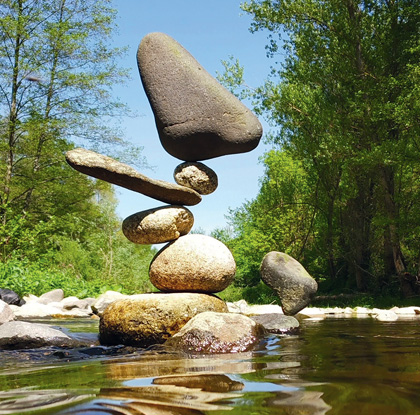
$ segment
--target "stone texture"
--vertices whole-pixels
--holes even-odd
[[[148,210],[136,213],[128,217],[123,221],[122,228],[123,233],[131,242],[139,244],[157,244],[172,241],[178,238],[182,235],[186,235],[192,228],[194,221],[193,215],[188,209],[181,206],[168,206]]]
[[[93,313],[101,317],[103,313],[108,306],[115,301],[123,299],[129,298],[129,295],[126,295],[119,292],[109,290],[99,296],[91,305],[91,306]]]
[[[160,344],[176,333],[194,316],[205,311],[227,312],[226,304],[218,297],[204,294],[190,293],[175,293],[169,294],[159,293],[133,295],[126,299],[118,300],[109,305],[103,313],[100,322],[100,340],[102,344],[123,344],[143,347],[155,344]]]
[[[189,161],[196,161],[208,159],[228,154],[241,153],[253,150],[258,144],[262,134],[262,127],[257,118],[240,101],[221,85],[175,40],[163,33],[150,33],[144,37],[139,46],[137,60],[142,82],[154,114],[161,143],[168,153],[182,160]]]
[[[174,178],[177,184],[190,188],[202,195],[207,195],[213,193],[217,189],[218,183],[218,178],[216,173],[211,169],[202,163],[198,162],[186,162],[176,166],[174,173]]]
[[[20,307],[13,308],[14,313],[17,318],[24,319],[49,318],[68,318],[89,317],[92,313],[90,309],[86,309],[72,308],[71,310],[63,308],[61,302],[53,302],[46,304],[41,303],[33,301]]]
[[[150,280],[155,287],[162,291],[171,292],[183,291],[212,293],[224,290],[232,281],[235,275],[236,269],[236,265],[233,256],[227,247],[221,242],[211,237],[198,234],[190,234],[181,237],[175,241],[162,248],[155,256],[150,265],[149,274]]]
[[[165,345],[189,352],[210,353],[227,353],[244,352],[251,349],[259,340],[259,336],[264,333],[262,327],[246,316],[239,314],[204,312],[191,319],[182,329],[165,343]]]
[[[249,317],[257,323],[263,326],[266,331],[271,333],[280,334],[292,334],[298,332],[299,326],[299,321],[295,318],[291,316],[286,316],[282,314],[274,313],[269,314],[262,314]]]
[[[201,196],[193,190],[185,187],[159,180],[152,179],[140,173],[133,168],[125,164],[119,162],[111,158],[85,149],[77,148],[66,153],[66,159],[69,165],[78,171],[91,176],[145,195],[165,203],[187,205],[197,205],[201,200]]]
[[[70,347],[78,346],[80,343],[60,331],[43,324],[32,323],[20,321],[9,321],[0,326],[0,348],[5,349],[18,349],[37,348],[47,346]]]
[[[309,274],[300,263],[288,255],[284,253],[274,251],[267,254],[263,259],[260,270],[262,280],[270,287],[276,291],[281,301],[284,314],[289,315],[294,315],[307,306],[310,302],[317,290],[317,283]]]
[[[38,302],[42,304],[48,304],[54,302],[59,302],[63,300],[64,298],[64,291],[61,289],[55,289],[43,294],[38,298]]]
[[[11,321],[15,319],[15,316],[12,309],[9,305],[9,304],[1,300],[0,301],[0,325],[9,321]]]
[[[25,300],[21,299],[17,293],[12,290],[8,289],[0,289],[0,300],[1,300],[10,305],[15,305],[20,306],[24,304],[25,304]]]

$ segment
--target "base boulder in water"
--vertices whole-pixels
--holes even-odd
[[[176,333],[192,318],[198,314],[207,311],[213,311],[222,313],[227,312],[227,307],[224,301],[215,296],[205,294],[193,293],[153,293],[134,295],[129,298],[115,301],[106,308],[101,317],[100,324],[100,340],[102,344],[111,345],[120,344],[143,347],[151,345],[164,343],[168,338]]]

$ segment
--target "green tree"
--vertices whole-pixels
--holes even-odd
[[[252,0],[243,4],[242,8],[253,16],[252,31],[269,30],[268,55],[275,58],[281,56],[285,60],[273,67],[271,75],[263,86],[249,92],[259,113],[266,115],[272,124],[280,127],[279,133],[272,139],[273,143],[299,160],[313,183],[311,203],[320,219],[314,234],[328,264],[326,270],[331,280],[341,279],[349,286],[355,285],[360,291],[391,284],[394,276],[398,277],[405,295],[416,294],[416,286],[408,281],[418,268],[418,244],[414,230],[420,222],[416,205],[418,177],[415,173],[419,166],[419,126],[420,22],[420,11],[417,2],[409,0],[367,1]],[[226,64],[227,68],[238,74],[237,66]],[[229,80],[239,81],[232,75]]]

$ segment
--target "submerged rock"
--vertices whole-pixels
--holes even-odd
[[[144,37],[139,46],[137,56],[138,65],[143,85],[155,116],[156,124],[161,142],[166,151],[173,156],[186,161],[195,161],[208,159],[224,155],[251,151],[257,146],[262,134],[261,124],[251,111],[247,108],[215,79],[177,42],[168,35],[161,33],[150,33]]]
[[[227,312],[226,304],[216,296],[194,293],[153,293],[129,296],[129,298],[115,301],[106,308],[101,317],[100,324],[100,340],[102,344],[111,345],[120,344],[144,347],[155,344],[160,344],[179,331],[191,318],[204,311]]]
[[[249,350],[259,341],[259,337],[264,331],[261,326],[248,317],[240,314],[219,313],[211,312],[204,312],[191,319],[179,332],[169,339],[165,344],[170,347],[182,349],[187,352],[212,353],[229,353],[244,352]]]
[[[218,183],[218,177],[214,171],[202,163],[198,162],[187,162],[179,165],[175,168],[174,177],[176,183],[190,188],[202,195],[207,195],[213,193],[217,189]]]
[[[181,237],[175,241],[162,248],[156,255],[150,265],[149,274],[150,280],[155,287],[162,291],[171,292],[187,291],[192,292],[214,293],[224,290],[232,281],[236,272],[236,263],[229,249],[221,242],[211,237],[198,234],[190,234]]]
[[[257,323],[263,326],[266,331],[271,333],[280,334],[292,334],[298,332],[299,326],[299,321],[295,318],[291,316],[286,316],[282,314],[276,313],[269,314],[262,314],[251,316],[250,318]]]
[[[299,262],[285,253],[273,251],[267,254],[263,259],[260,270],[262,280],[271,288],[275,290],[281,301],[283,312],[287,315],[293,315],[297,313],[308,305],[315,294],[318,287],[316,282]]]
[[[152,179],[140,173],[135,169],[112,158],[87,150],[80,148],[66,152],[66,159],[69,165],[76,170],[85,174],[145,195],[165,203],[187,205],[197,205],[201,200],[201,196],[192,189],[163,181]]]
[[[155,378],[152,383],[159,385],[171,385],[190,388],[210,392],[228,392],[241,390],[245,387],[244,383],[232,380],[232,379],[225,375],[219,374],[185,374],[181,376],[168,376]]]
[[[166,206],[164,207],[156,208],[136,213],[128,217],[123,221],[122,228],[123,233],[131,242],[139,244],[156,244],[177,240],[180,236],[188,234],[194,223],[194,219],[193,215],[187,208],[180,206]]]

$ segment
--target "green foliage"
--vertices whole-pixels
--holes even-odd
[[[251,287],[258,283],[257,263],[268,250],[282,250],[299,259],[318,280],[329,280],[332,287],[374,292],[387,292],[398,280],[405,295],[418,295],[418,287],[406,281],[406,274],[419,275],[418,204],[420,146],[418,142],[420,51],[420,13],[413,2],[368,2],[352,0],[346,2],[253,0],[243,4],[242,8],[253,16],[252,31],[267,30],[268,38],[267,55],[273,58],[284,57],[281,63],[276,63],[263,86],[245,91],[254,103],[254,109],[280,130],[277,134],[267,138],[277,150],[268,153],[264,161],[266,168],[259,195],[231,215],[234,236],[229,244],[238,262],[239,284]],[[231,88],[236,84],[243,96],[243,71],[238,62],[225,62],[226,74],[221,79]]]
[[[0,3],[0,171],[1,182],[0,191],[0,286],[14,289],[18,292],[39,294],[53,288],[62,287],[67,294],[94,295],[108,288],[118,289],[129,293],[150,291],[152,287],[148,279],[148,265],[155,251],[149,246],[137,247],[121,235],[120,222],[115,213],[116,202],[113,188],[107,183],[94,180],[70,168],[65,161],[65,153],[73,148],[76,142],[127,161],[143,163],[139,148],[134,148],[124,140],[116,127],[114,118],[127,113],[127,108],[111,95],[112,86],[127,79],[127,72],[117,64],[125,49],[112,48],[108,45],[115,28],[115,13],[109,0],[48,0],[44,1],[20,0],[7,0]]]

